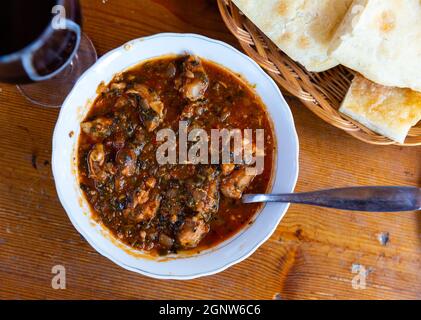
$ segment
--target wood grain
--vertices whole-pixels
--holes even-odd
[[[57,199],[50,165],[52,132],[59,110],[44,109],[30,105],[13,86],[0,83],[0,299],[35,299],[175,299],[197,298],[220,299],[412,299],[421,299],[421,216],[416,212],[385,214],[352,213],[302,206],[292,206],[272,237],[247,260],[217,275],[185,282],[154,280],[122,269],[97,253],[74,229]],[[319,188],[358,185],[421,185],[421,148],[378,147],[365,144],[322,122],[291,97],[288,101],[293,112],[300,140],[300,174],[297,191],[305,191]],[[189,32],[200,33],[238,46],[221,21],[214,1],[143,1],[83,0],[84,29],[93,41],[100,55],[130,39],[162,32]],[[67,289],[54,291],[51,286],[51,268],[58,264],[66,266]],[[366,289],[355,290],[352,286],[352,265],[363,265],[368,272]],[[389,236],[389,242],[381,244],[379,237],[382,233]]]

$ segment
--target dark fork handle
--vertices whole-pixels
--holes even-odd
[[[339,209],[360,211],[379,212],[415,211],[421,209],[421,189],[416,187],[401,187],[388,186],[384,187],[355,187],[331,189],[303,193],[281,194],[256,194],[244,195],[242,198],[243,203],[266,202],[284,202],[306,204]]]

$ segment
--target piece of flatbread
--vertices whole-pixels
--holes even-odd
[[[410,88],[417,91],[421,91],[421,0],[355,0],[349,10],[341,25],[338,29],[329,51],[340,63],[360,73],[370,80],[383,85],[404,88]]]
[[[332,37],[347,11],[353,0],[233,0],[237,7],[283,51],[294,60],[302,64],[307,70],[317,72],[324,71],[337,65],[337,60],[330,58],[327,53]]]
[[[358,74],[354,79],[350,88],[343,102],[339,111],[359,122],[368,128],[397,142],[403,143],[411,127],[416,125],[421,119],[421,93],[412,90],[392,87],[388,87],[373,83]]]

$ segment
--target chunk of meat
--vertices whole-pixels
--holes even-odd
[[[191,193],[193,199],[191,208],[200,216],[206,220],[206,221],[210,219],[211,215],[217,212],[219,207],[219,193],[218,189],[219,185],[219,181],[216,179],[208,181],[203,188],[192,188]]]
[[[177,70],[175,65],[172,61],[171,63],[169,63],[165,71],[165,76],[169,78],[173,78],[176,74]]]
[[[174,243],[174,239],[165,234],[161,233],[159,237],[159,242],[162,247],[166,248],[170,248],[172,247]]]
[[[183,93],[185,97],[192,101],[195,101],[199,99],[202,99],[206,90],[208,85],[204,78],[195,78],[190,81],[184,85],[183,89]]]
[[[124,90],[126,87],[126,83],[124,82],[115,82],[117,83],[112,83],[110,87],[112,91],[113,90],[119,90],[117,91]]]
[[[221,170],[223,175],[226,176],[230,174],[234,171],[235,167],[235,164],[233,163],[228,163],[226,164],[222,164],[221,166]]]
[[[179,231],[177,236],[177,240],[180,245],[185,248],[192,248],[196,247],[199,243],[209,231],[211,227],[202,219],[198,219],[196,216],[191,218],[186,218],[182,226]]]
[[[181,114],[180,117],[182,119],[188,119],[193,117],[195,113],[195,105],[193,104],[187,104],[183,109]]]
[[[134,197],[133,200],[133,207],[137,207],[139,204],[143,204],[147,202],[149,199],[149,190],[140,189],[140,190],[135,191]]]
[[[134,84],[132,88],[127,90],[126,93],[129,94],[133,94],[138,95],[147,102],[151,101],[152,99],[151,93],[148,87],[142,84],[137,83],[135,84]]]
[[[95,119],[96,120],[81,123],[81,130],[95,140],[104,139],[111,135],[112,133],[112,128],[113,120],[109,118],[103,117],[99,117]]]
[[[161,118],[157,116],[153,116],[148,119],[144,120],[145,127],[149,133],[153,131],[158,127],[162,120]]]
[[[156,184],[156,179],[153,177],[148,177],[145,182],[145,185],[149,188],[154,188]]]
[[[242,141],[241,148],[233,148],[230,154],[229,163],[221,163],[221,170],[222,176],[228,176],[233,173],[239,163],[234,163],[237,157],[243,158],[241,164],[248,166],[252,165],[255,160],[254,156],[255,157],[260,156],[264,156],[264,150],[258,148],[254,142],[245,137]],[[231,144],[232,139],[229,143]]]
[[[206,100],[202,100],[202,101],[193,102],[189,103],[184,107],[180,116],[180,119],[184,120],[185,119],[195,118],[200,116],[205,113],[208,109],[207,101]]]
[[[208,87],[209,83],[209,79],[206,73],[200,60],[197,56],[191,55],[186,58],[183,64],[183,72],[181,76],[181,81],[182,85],[180,90],[184,97],[192,101],[196,101],[204,98],[204,95]]]
[[[102,143],[98,143],[93,146],[93,147],[88,154],[88,163],[89,177],[95,180],[102,181],[100,182],[105,181],[107,177],[107,173],[104,169],[105,157],[105,153],[104,146]]]
[[[134,107],[136,106],[136,102],[135,98],[128,95],[124,94],[117,98],[117,99],[114,105],[114,108],[117,109],[121,108],[125,106],[129,106]]]
[[[119,167],[121,170],[122,175],[127,176],[131,176],[135,174],[136,170],[137,155],[136,154],[134,150],[128,148],[124,148],[120,150],[119,150],[116,155],[116,162]]]
[[[161,203],[161,197],[158,193],[154,192],[153,187],[154,189],[157,180],[153,177],[148,177],[143,186],[135,190],[133,194],[133,200],[126,210],[125,215],[130,217],[137,222],[149,221],[155,217],[160,207]]]
[[[249,185],[253,180],[256,176],[253,174],[247,174],[246,166],[236,170],[222,180],[221,187],[221,191],[224,196],[229,198],[240,199],[244,191]]]
[[[163,116],[164,104],[160,101],[154,101],[150,103],[150,105],[151,109],[155,111],[160,118],[164,117]]]
[[[139,214],[136,217],[136,222],[149,221],[155,217],[159,209],[161,200],[158,196],[154,198],[149,200],[144,204],[140,206],[141,209]]]
[[[159,209],[160,208],[161,198],[158,194],[150,197],[149,190],[139,190],[135,195],[133,202],[129,207],[124,210],[125,217],[131,219],[137,223],[144,222],[148,222],[156,216]]]
[[[143,186],[138,188],[134,191],[132,204],[130,206],[131,208],[135,208],[139,205],[145,204],[145,203],[149,201],[150,197],[150,193],[153,188],[155,187],[156,183],[156,179],[153,177],[148,177],[144,183]]]
[[[134,94],[138,95],[143,99],[143,103],[142,106],[146,108],[150,108],[160,117],[164,116],[163,115],[164,106],[159,96],[156,92],[152,91],[147,87],[145,85],[139,84],[135,84],[133,88],[126,91],[127,94]]]
[[[141,106],[142,110],[141,115],[141,120],[143,121],[148,132],[151,132],[157,128],[162,121],[164,114],[164,105],[160,99],[159,95],[155,92],[150,90],[149,88],[144,85],[140,84],[135,84],[133,88],[126,91],[127,94],[133,94],[137,95],[141,97]]]

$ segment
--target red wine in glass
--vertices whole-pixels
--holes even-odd
[[[97,57],[95,49],[89,39],[81,32],[81,14],[79,0],[46,0],[38,1],[14,0],[2,2],[2,9],[0,13],[0,82],[5,82],[18,84],[18,88],[24,96],[34,103],[45,106],[60,106],[78,78],[87,68],[95,62]]]

